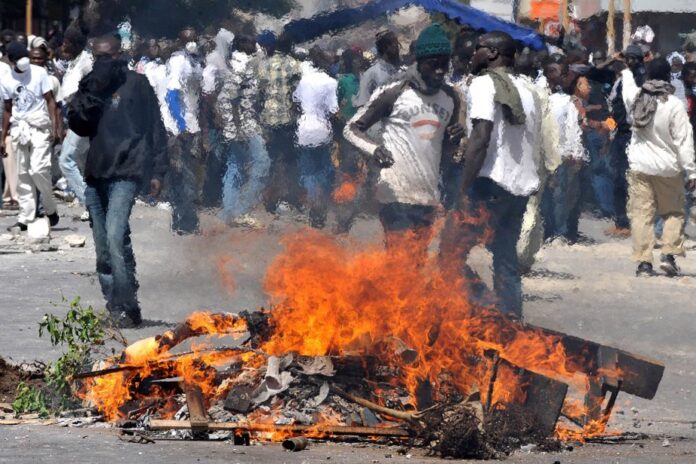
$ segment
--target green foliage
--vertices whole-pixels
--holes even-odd
[[[66,350],[55,362],[48,365],[44,372],[46,381],[52,395],[52,406],[59,408],[68,407],[72,401],[72,395],[69,380],[71,376],[88,368],[91,362],[91,355],[96,345],[103,345],[107,332],[102,320],[91,306],[84,307],[79,303],[81,298],[77,297],[69,303],[69,309],[63,320],[51,314],[46,314],[39,325],[39,336],[49,335],[53,346],[65,346]]]
[[[41,417],[45,417],[49,415],[49,411],[44,393],[39,389],[21,382],[17,387],[15,400],[12,404],[12,407],[15,412],[19,414],[24,413],[38,413]]]

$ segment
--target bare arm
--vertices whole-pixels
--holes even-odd
[[[5,146],[5,141],[9,133],[10,119],[12,115],[12,100],[5,100],[4,103],[3,113],[2,128],[0,142],[0,157],[7,157]]]
[[[494,122],[481,119],[476,119],[472,121],[472,129],[465,152],[464,158],[465,162],[462,186],[462,192],[467,191],[478,175],[483,165],[487,152],[491,137]]]
[[[60,140],[63,132],[62,125],[62,118],[58,117],[57,105],[52,91],[50,91],[46,93],[45,92],[44,97],[47,103],[48,108],[49,116],[52,120],[53,134],[54,142]]]

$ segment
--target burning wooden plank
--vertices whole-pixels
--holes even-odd
[[[297,434],[334,435],[347,435],[409,438],[409,431],[396,427],[366,427],[323,425],[284,425],[232,422],[210,422],[205,425],[205,429],[212,431],[240,431]],[[184,430],[193,428],[191,422],[187,420],[151,420],[149,427],[152,431]]]

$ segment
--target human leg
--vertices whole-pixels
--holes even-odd
[[[61,171],[67,182],[69,187],[75,195],[80,203],[85,204],[85,189],[86,185],[79,167],[80,160],[85,157],[89,147],[89,139],[85,137],[81,137],[69,129],[63,142],[59,162]]]
[[[16,157],[17,169],[17,195],[19,206],[18,222],[22,224],[26,225],[34,220],[36,216],[37,204],[37,199],[36,190],[33,184],[31,174],[31,161],[32,149],[31,144],[21,145],[13,141],[11,146]]]
[[[593,130],[587,133],[585,137],[585,144],[590,156],[590,162],[589,171],[595,205],[602,217],[612,217],[614,213],[614,195],[611,171],[607,154],[608,146],[608,137],[605,133]]]
[[[653,177],[652,182],[655,193],[657,215],[664,219],[664,224],[662,236],[662,254],[676,256],[685,256],[684,243],[684,230],[685,224],[684,207],[685,201],[683,181],[682,175],[670,178],[666,177]]]
[[[523,218],[520,237],[517,243],[517,253],[521,271],[525,272],[529,271],[534,263],[535,256],[541,248],[544,236],[542,215],[540,205],[544,190],[543,185],[541,190],[530,196]]]
[[[330,145],[318,147],[303,147],[300,151],[299,159],[300,181],[304,190],[311,223],[313,227],[322,228],[325,222],[328,208],[328,200],[333,179],[333,169],[330,158]]]
[[[137,182],[130,180],[109,180],[108,185],[108,204],[106,212],[105,229],[113,278],[112,295],[112,311],[117,312],[125,311],[133,320],[140,317],[140,311],[137,298],[137,281],[134,273],[135,263],[130,244],[130,238],[129,219],[137,191]]]
[[[18,167],[16,155],[10,136],[7,136],[5,142],[6,152],[7,156],[2,159],[3,168],[5,176],[5,184],[2,199],[5,205],[12,204],[18,204],[18,194],[17,190],[18,182]]]
[[[490,215],[490,224],[493,229],[493,237],[487,247],[493,255],[493,279],[494,289],[498,299],[498,306],[503,313],[519,318],[523,316],[522,290],[516,246],[521,231],[522,221],[528,198],[512,195],[501,187],[490,181],[489,194],[485,201],[487,209]]]
[[[96,259],[96,269],[103,296],[109,308],[111,307],[113,282],[112,268],[106,231],[106,215],[108,204],[108,186],[105,181],[92,180],[86,184],[85,193],[85,206],[90,215],[89,220],[93,235],[95,245]]]
[[[239,209],[241,214],[246,214],[250,212],[257,206],[260,201],[261,192],[265,186],[271,164],[263,138],[259,135],[250,138],[246,144],[246,155],[245,159],[246,169],[246,181],[241,186],[239,194]]]
[[[620,133],[616,134],[611,146],[611,165],[613,173],[614,195],[614,223],[617,228],[624,229],[629,227],[629,220],[627,212],[628,190],[627,178],[628,164],[628,160],[626,150],[631,137],[631,133]]]
[[[654,225],[656,210],[656,201],[654,191],[648,176],[631,170],[628,174],[629,195],[628,206],[628,213],[630,218],[631,232],[633,247],[633,260],[640,263],[652,263],[653,259],[653,251],[655,240],[654,229]]]
[[[172,229],[179,234],[187,234],[194,233],[198,230],[199,222],[195,204],[197,180],[192,165],[190,146],[190,134],[182,134],[170,140],[170,161],[171,165],[170,176],[170,190],[169,195],[172,206]]]
[[[56,213],[57,207],[52,191],[51,170],[51,136],[49,132],[33,129],[31,139],[32,151],[30,159],[30,167],[29,171],[33,185],[41,195],[43,206],[46,214],[50,216]]]

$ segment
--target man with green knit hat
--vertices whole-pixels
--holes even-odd
[[[380,170],[376,191],[376,199],[381,203],[380,217],[385,233],[388,248],[396,242],[392,239],[404,232],[411,231],[424,238],[426,248],[440,201],[439,182],[440,163],[443,155],[450,156],[456,152],[464,132],[463,127],[459,123],[461,105],[456,91],[444,82],[449,68],[452,47],[449,39],[440,25],[433,24],[420,33],[415,48],[417,61],[400,79],[377,90],[366,105],[349,121],[344,131],[346,139],[367,155]],[[367,131],[375,124],[382,121],[381,143],[371,139]]]

